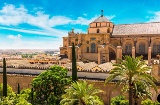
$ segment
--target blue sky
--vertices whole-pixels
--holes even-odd
[[[160,0],[0,0],[0,49],[58,49],[62,44],[62,37],[67,35],[67,34],[73,27],[76,32],[81,32],[86,33],[89,24],[101,15],[100,11],[104,9],[104,15],[111,21],[115,24],[131,24],[135,23],[154,22],[160,22]]]

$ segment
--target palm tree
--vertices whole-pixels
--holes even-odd
[[[156,79],[149,74],[147,73],[151,68],[145,64],[146,63],[142,60],[142,56],[134,58],[133,58],[130,56],[124,56],[124,60],[120,60],[120,63],[113,64],[113,66],[115,66],[110,72],[111,75],[107,78],[106,79],[105,83],[111,82],[113,79],[117,78],[120,80],[116,83],[116,87],[122,84],[124,86],[123,89],[125,88],[129,90],[129,105],[132,105],[132,99],[134,98],[133,96],[134,92],[133,94],[135,88],[134,87],[138,81],[143,84],[145,84],[145,86],[150,87],[152,86],[157,93],[157,89],[156,86],[154,82],[156,82]]]
[[[136,81],[136,83],[134,83],[133,93],[134,105],[138,105],[138,101],[140,97],[141,98],[143,99],[145,97],[151,98],[152,93],[150,92],[150,88],[151,87],[147,86],[147,84],[140,81]]]
[[[61,97],[63,98],[61,102],[59,103],[62,105],[104,105],[103,103],[97,95],[99,93],[103,91],[100,90],[95,88],[95,86],[94,88],[92,84],[89,84],[85,81],[80,81],[78,82],[73,82],[69,88],[65,90],[66,94],[65,94]]]

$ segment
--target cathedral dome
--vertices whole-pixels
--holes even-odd
[[[110,22],[107,18],[102,15],[95,20],[93,21],[96,22]]]

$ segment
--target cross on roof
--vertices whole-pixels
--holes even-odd
[[[101,17],[103,17],[103,10],[101,10]]]

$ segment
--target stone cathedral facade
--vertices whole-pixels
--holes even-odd
[[[117,25],[110,21],[105,17],[104,18],[103,14],[94,21],[89,24],[88,32],[86,33],[75,33],[74,30],[73,30],[67,34],[69,35],[65,37],[63,37],[63,45],[60,49],[60,54],[62,54],[67,55],[68,59],[72,60],[71,59],[72,48],[71,47],[73,42],[76,46],[76,53],[77,59],[78,61],[89,62],[95,62],[99,64],[111,61],[112,60],[122,59],[123,54],[124,55],[129,55],[133,56],[133,57],[142,55],[144,60],[148,60],[149,65],[150,64],[152,59],[156,58],[156,56],[160,54],[160,22],[143,23],[133,24],[121,24]]]

